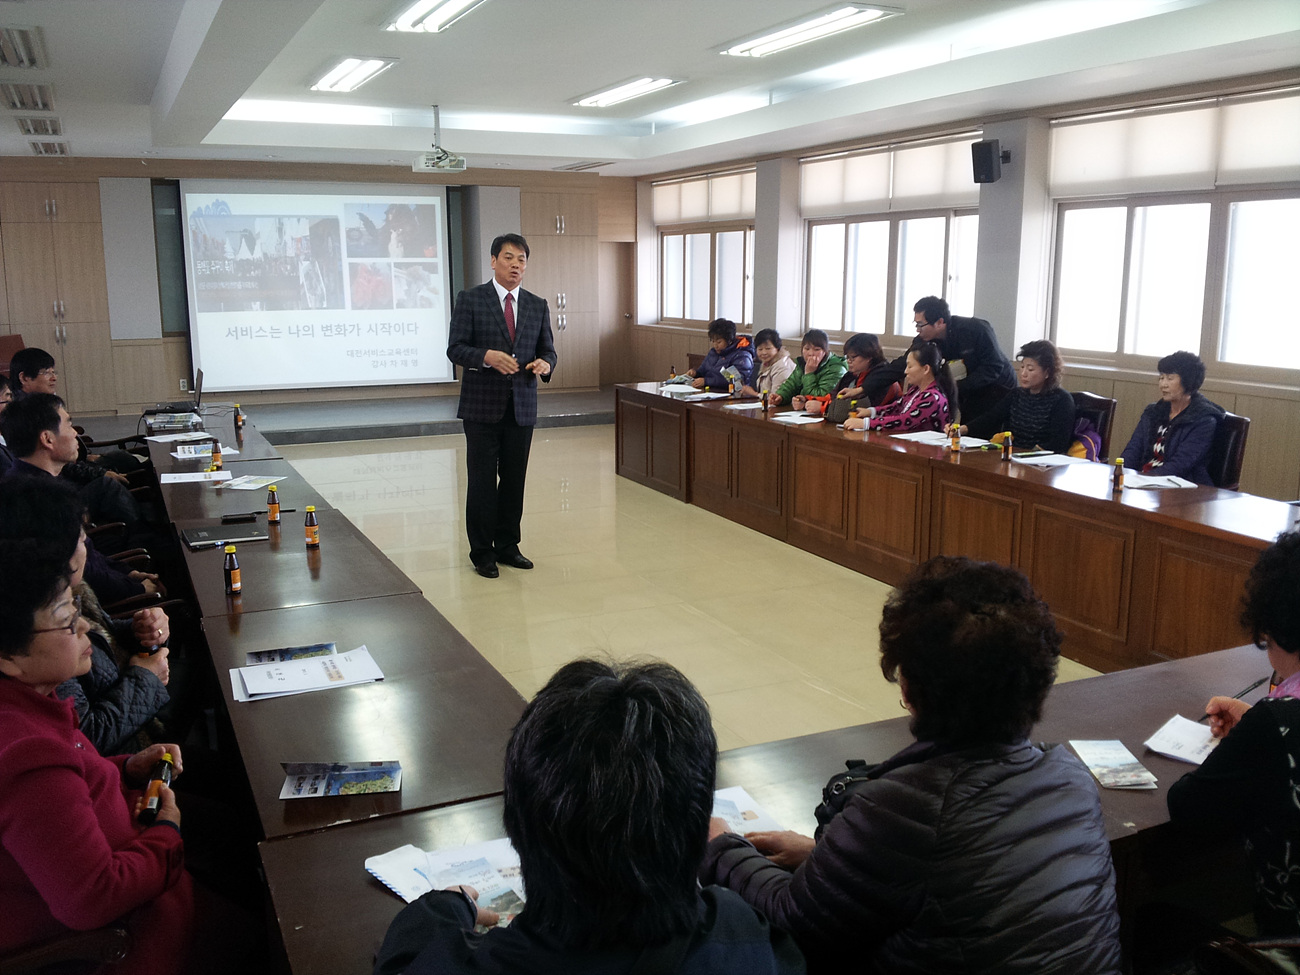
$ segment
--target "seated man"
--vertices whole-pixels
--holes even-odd
[[[14,402],[0,416],[0,429],[16,459],[7,476],[57,477],[76,454],[77,438],[62,400],[53,394],[34,393]],[[86,578],[106,605],[131,597],[158,590],[156,576],[135,571],[108,560],[88,545]],[[82,489],[82,496],[90,508],[92,517],[100,517]]]
[[[734,368],[740,379],[735,384],[735,391],[739,392],[753,372],[754,355],[749,339],[743,336],[737,339],[735,323],[720,317],[709,324],[708,331],[711,349],[699,367],[688,371],[687,375],[693,378],[694,388],[726,392],[732,382],[724,372],[728,367]]]
[[[716,743],[706,702],[680,672],[664,663],[630,666],[579,659],[561,668],[526,708],[507,745],[504,782],[504,827],[520,858],[528,903],[508,928],[475,934],[474,923],[495,924],[496,915],[477,907],[472,887],[430,892],[398,913],[377,956],[375,973],[559,973],[581,975],[664,972],[682,975],[773,975],[804,972],[804,962],[792,943],[731,892],[712,887],[699,890],[694,876],[704,854],[715,777]]]

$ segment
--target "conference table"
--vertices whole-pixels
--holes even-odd
[[[207,461],[188,461],[188,469],[174,468],[170,471],[158,471],[160,477],[159,492],[171,520],[219,519],[224,515],[266,510],[267,489],[243,490],[227,486],[229,482],[167,482],[160,479],[167,474],[197,473],[206,469]],[[285,525],[301,526],[306,505],[314,505],[319,509],[330,507],[322,496],[284,460],[260,460],[228,465],[225,469],[235,478],[246,476],[279,478],[275,483],[282,508],[297,510],[282,514]]]
[[[368,971],[388,925],[403,902],[364,870],[365,859],[409,843],[426,850],[454,847],[504,836],[501,798],[494,797],[262,842],[259,849],[292,969],[320,974]],[[1032,740],[1062,744],[1072,739],[1120,739],[1158,779],[1157,789],[1144,791],[1099,789],[1106,830],[1112,846],[1122,913],[1130,911],[1151,881],[1148,851],[1168,842],[1167,790],[1192,767],[1145,750],[1142,743],[1176,712],[1196,719],[1211,693],[1233,693],[1269,671],[1263,652],[1251,645],[1057,685],[1050,692],[1041,722],[1033,729]],[[912,741],[906,715],[895,719],[730,750],[719,755],[717,787],[741,786],[785,827],[811,835],[816,825],[813,811],[829,776],[844,770],[845,759],[883,760]],[[1179,845],[1179,858],[1194,862],[1198,850],[1184,842]]]
[[[1300,525],[1300,507],[1217,488],[1111,490],[1111,471],[1102,463],[1046,467],[1002,461],[997,451],[964,450],[959,453],[882,434],[845,431],[825,422],[797,425],[731,400],[685,402],[651,382],[616,387],[616,472],[622,476],[890,584],[898,583],[917,565],[936,555],[959,555],[1019,567],[1050,606],[1066,638],[1065,653],[1099,670],[1110,671],[1198,654],[1208,647],[1236,645],[1246,637],[1232,608],[1260,551],[1280,533]]]

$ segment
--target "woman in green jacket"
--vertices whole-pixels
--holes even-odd
[[[829,353],[829,337],[821,329],[811,329],[802,338],[802,354],[796,361],[796,369],[771,397],[770,402],[775,407],[789,401],[795,410],[803,409],[808,399],[828,400],[846,367],[843,357]]]

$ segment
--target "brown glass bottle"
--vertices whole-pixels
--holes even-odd
[[[228,544],[224,547],[225,557],[224,562],[225,592],[230,595],[242,593],[242,586],[241,573],[236,553],[236,545]]]
[[[308,548],[318,548],[320,544],[319,531],[319,525],[314,504],[305,507],[306,514],[305,519],[305,541]]]
[[[212,458],[211,462],[213,470],[223,470],[223,460],[220,442],[214,440],[212,448]]]
[[[266,501],[267,513],[267,521],[268,525],[277,525],[281,523],[280,506],[280,501],[278,495],[278,491],[275,485],[268,486],[268,493]]]
[[[151,771],[144,795],[144,802],[138,817],[142,824],[150,825],[156,821],[161,804],[161,787],[170,785],[173,769],[173,755],[169,752],[165,752],[160,760],[156,763]]]

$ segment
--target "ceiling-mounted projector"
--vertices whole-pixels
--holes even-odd
[[[467,167],[466,158],[451,153],[440,146],[440,113],[438,105],[434,105],[434,140],[431,152],[423,153],[416,157],[412,165],[413,172],[446,172],[455,173],[464,172]]]

